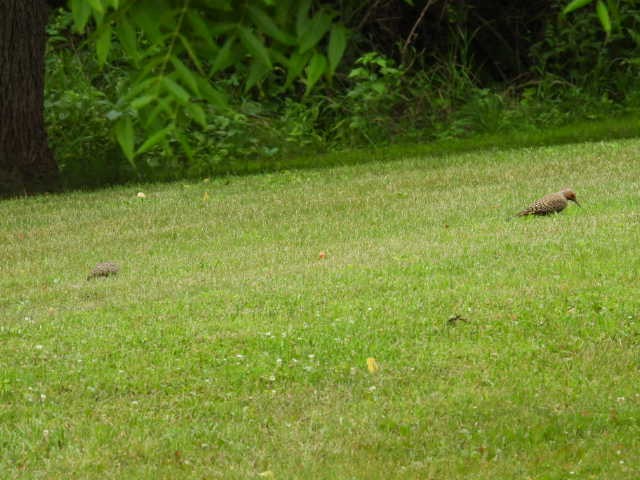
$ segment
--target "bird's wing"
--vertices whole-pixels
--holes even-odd
[[[542,199],[538,199],[540,200],[537,200],[532,204],[517,214],[517,216],[524,216],[538,213],[540,211]]]
[[[567,205],[567,200],[562,195],[556,194],[551,194],[544,197],[541,200],[547,213],[558,212],[562,211]]]

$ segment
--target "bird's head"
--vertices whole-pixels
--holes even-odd
[[[575,202],[579,207],[580,205],[576,198],[575,192],[571,189],[567,188],[568,189],[563,189],[561,192],[562,194],[567,200]]]

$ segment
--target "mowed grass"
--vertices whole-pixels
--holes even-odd
[[[322,479],[492,479],[639,478],[640,465],[640,140],[474,153],[212,180],[208,182],[153,185],[0,202],[0,478],[103,479],[317,478]],[[567,186],[574,188],[583,208],[572,205],[559,216],[514,219],[513,214],[538,197]],[[96,261],[120,262],[120,275],[88,282],[84,279]],[[368,373],[367,357],[378,360],[380,372]],[[456,314],[468,321],[448,322]]]

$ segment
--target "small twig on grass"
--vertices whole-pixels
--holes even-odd
[[[468,320],[460,315],[454,315],[448,319],[448,323],[451,325],[452,325],[459,321],[465,323],[469,323],[469,320]]]

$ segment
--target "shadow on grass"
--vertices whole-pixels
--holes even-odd
[[[307,169],[320,169],[341,166],[354,165],[380,161],[384,162],[404,159],[412,157],[427,157],[435,160],[453,154],[491,150],[500,150],[631,138],[640,137],[640,117],[622,117],[598,121],[580,122],[552,129],[485,135],[477,135],[467,138],[449,139],[417,144],[400,143],[387,146],[342,150],[327,153],[307,154],[278,159],[260,159],[227,163],[220,165],[208,176],[213,177],[243,176],[288,170]],[[116,185],[105,185],[78,188],[67,183],[66,192],[75,191],[92,191]],[[157,180],[141,181],[134,180],[119,185],[139,185],[143,183],[164,183]],[[434,160],[434,165],[441,163]]]
[[[379,147],[337,151],[315,155],[304,155],[278,160],[257,160],[222,166],[212,175],[217,176],[233,175],[238,176],[274,172],[292,169],[311,169],[360,164],[378,161],[390,161],[422,156],[436,158],[452,154],[496,149],[500,150],[621,139],[640,137],[640,118],[633,117],[612,119],[596,122],[583,122],[547,130],[475,136],[469,138],[440,140],[421,144],[398,144]]]

